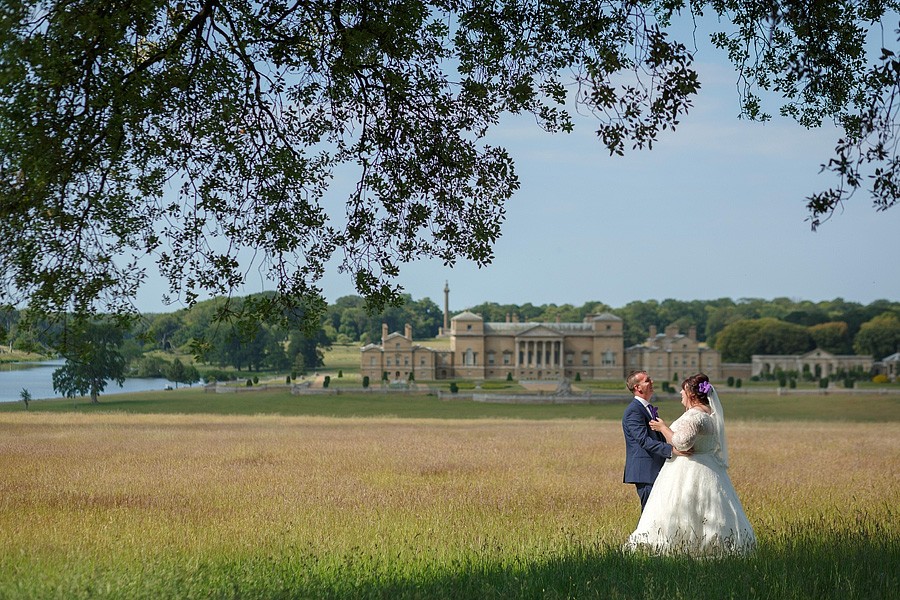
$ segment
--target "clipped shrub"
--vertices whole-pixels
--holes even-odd
[[[792,378],[789,381],[789,388],[792,389],[796,389],[797,385],[797,383],[796,379]]]
[[[580,382],[582,380],[580,372],[576,372],[575,379],[576,382]]]
[[[843,384],[845,388],[849,389],[853,389],[855,384],[855,380],[852,378],[848,377],[843,380]]]
[[[726,382],[728,387],[733,387],[735,384],[735,379],[733,376],[729,376]]]
[[[511,372],[508,372],[506,377],[506,381],[508,382],[512,382],[513,381],[513,377]]]
[[[343,374],[342,369],[338,371],[338,378],[343,378]]]
[[[451,382],[449,388],[451,393],[454,394],[458,393],[459,388],[456,382]]]
[[[363,388],[368,388],[370,384],[370,377],[367,375],[363,377],[362,384]]]
[[[778,385],[783,388],[786,387],[787,383],[787,378],[784,376],[780,376],[778,380]]]
[[[735,381],[735,387],[737,388],[741,388],[742,386],[742,380],[739,378],[738,377]]]
[[[819,381],[819,387],[823,389],[827,388],[829,384],[829,379],[827,378],[821,378]]]
[[[323,388],[328,388],[330,384],[331,377],[328,375],[327,374],[324,378],[323,383]]]
[[[412,382],[415,378],[414,377],[414,373],[412,372],[411,371],[408,375],[408,381]]]
[[[253,382],[252,380],[248,378],[246,381],[246,387],[251,387],[253,386]]]
[[[258,384],[259,382],[259,377],[254,375],[253,380],[254,385]]]
[[[289,385],[291,382],[291,378],[289,375],[285,377],[285,383]]]
[[[875,375],[872,379],[873,382],[879,384],[884,384],[889,382],[889,378],[885,375],[884,374]]]

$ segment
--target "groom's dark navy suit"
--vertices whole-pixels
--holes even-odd
[[[650,420],[649,412],[636,397],[625,410],[622,423],[626,446],[626,457],[623,482],[635,484],[640,498],[642,512],[655,481],[666,459],[672,455],[673,447],[666,442],[662,433],[653,431],[649,426]]]

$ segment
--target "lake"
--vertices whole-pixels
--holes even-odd
[[[52,378],[52,373],[63,364],[64,360],[52,360],[41,362],[16,363],[0,364],[0,402],[21,401],[21,391],[26,388],[30,393],[33,400],[65,397],[53,391]],[[163,378],[128,378],[121,388],[113,382],[108,384],[101,397],[106,394],[114,393],[162,390],[168,385],[175,385]]]

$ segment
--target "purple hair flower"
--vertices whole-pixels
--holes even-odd
[[[704,394],[708,394],[712,388],[712,386],[709,381],[704,381],[699,384],[698,388],[699,392],[703,393]]]

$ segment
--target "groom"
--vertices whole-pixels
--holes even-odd
[[[652,380],[646,371],[633,371],[627,376],[626,385],[629,391],[633,393],[634,399],[625,410],[622,423],[626,446],[626,458],[623,482],[635,484],[643,511],[654,483],[666,459],[680,453],[667,443],[661,433],[653,431],[649,426],[651,419],[656,419],[656,409],[650,403],[654,393]]]

